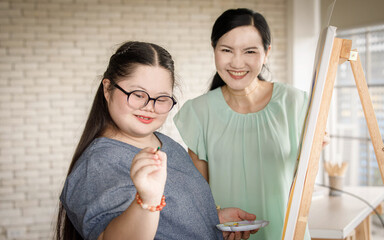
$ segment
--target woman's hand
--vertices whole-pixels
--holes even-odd
[[[153,148],[145,148],[140,151],[134,158],[132,161],[131,170],[131,177],[134,184],[141,198],[145,204],[152,205],[158,205],[164,192],[164,190],[167,174],[167,157],[165,153]]]
[[[256,219],[256,215],[246,212],[238,208],[225,208],[223,209],[219,209],[218,211],[219,219],[220,223],[230,222],[237,221],[242,221],[246,220],[248,221],[252,221]],[[234,240],[247,239],[251,236],[249,235],[255,233],[259,230],[251,230],[253,231],[233,232],[223,232],[223,235],[224,239],[229,240]]]
[[[329,144],[330,142],[330,136],[328,132],[326,130],[325,132],[322,145],[323,148]]]

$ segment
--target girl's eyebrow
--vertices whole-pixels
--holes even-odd
[[[138,85],[133,85],[129,86],[130,89],[134,89],[129,91],[138,90],[142,90],[148,93],[148,90]],[[157,95],[159,96],[163,95],[172,96],[172,92],[171,94],[168,92],[158,92]]]
[[[173,94],[166,92],[159,92],[158,94],[159,96],[164,95],[169,96],[173,96]]]
[[[138,85],[129,85],[125,87],[129,88],[129,91],[138,90],[148,91],[146,89]]]

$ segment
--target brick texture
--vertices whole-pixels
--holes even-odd
[[[154,42],[168,49],[174,57],[178,82],[181,86],[175,91],[180,104],[171,113],[168,120],[161,130],[181,143],[181,139],[172,122],[172,117],[185,100],[195,97],[205,92],[214,73],[213,53],[210,44],[210,32],[214,21],[220,13],[229,8],[246,7],[256,10],[265,15],[271,26],[273,39],[273,51],[269,60],[272,80],[284,82],[286,73],[284,57],[286,52],[286,1],[280,0],[106,0],[0,0],[0,240],[9,239],[18,239],[39,240],[52,238],[58,204],[58,197],[76,144],[85,122],[95,92],[110,56],[121,43],[128,40],[136,40]]]

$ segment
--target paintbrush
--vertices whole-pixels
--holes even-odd
[[[329,176],[344,176],[345,173],[347,168],[348,164],[347,162],[343,162],[340,164],[331,163],[327,161],[326,161],[324,165],[325,169],[327,172]]]

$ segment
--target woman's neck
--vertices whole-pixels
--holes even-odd
[[[226,85],[222,87],[222,93],[226,102],[231,109],[236,112],[244,114],[257,112],[264,109],[269,102],[272,96],[273,88],[273,83],[257,80],[256,84],[252,83],[246,89],[239,91],[234,90]]]
[[[257,83],[261,80],[257,80],[257,79],[252,82],[251,83],[250,85],[245,88],[241,90],[236,90],[232,89],[226,85],[225,86],[226,89],[230,95],[237,97],[246,97],[251,95],[256,90],[259,85],[259,83]]]

